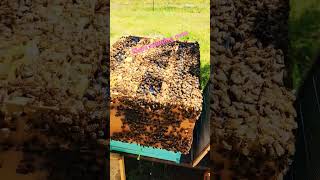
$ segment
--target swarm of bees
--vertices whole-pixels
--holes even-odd
[[[105,171],[103,164],[97,161],[103,161],[105,149],[107,118],[106,109],[109,95],[108,80],[109,69],[106,36],[108,31],[107,20],[107,10],[109,5],[104,1],[39,1],[35,1],[1,1],[0,6],[1,17],[8,17],[0,19],[0,47],[1,51],[0,58],[0,102],[1,108],[0,131],[7,136],[1,136],[1,145],[7,149],[18,147],[24,152],[38,152],[48,160],[45,166],[50,171],[49,176],[54,179],[62,179],[59,176],[72,180],[72,174],[87,174],[80,179],[98,179],[99,174]],[[67,156],[86,148],[90,157],[88,161],[77,161],[75,166],[84,166],[80,168],[70,168],[65,172],[56,168],[61,165],[58,157],[64,160]],[[29,163],[34,160],[30,159],[17,167],[17,173],[27,173],[35,170],[34,166]],[[98,166],[98,170],[91,170],[90,166]],[[99,148],[101,152],[98,159],[96,152]],[[51,161],[50,156],[58,158]],[[86,153],[80,153],[78,159]]]
[[[213,56],[212,60],[211,88],[211,144],[212,148],[211,155],[212,165],[215,172],[226,179],[277,179],[283,176],[291,162],[291,158],[295,151],[295,140],[294,131],[297,127],[295,120],[296,114],[293,104],[295,98],[293,94],[284,84],[286,49],[288,45],[287,32],[288,2],[276,0],[270,1],[266,0],[258,1],[241,0],[237,1],[223,0],[221,1],[213,1],[212,6],[212,20],[211,25],[213,30],[212,49]]]
[[[149,44],[157,40],[141,37],[130,36],[121,38],[112,46],[110,55],[111,61],[110,83],[111,99],[111,109],[116,111],[116,116],[121,117],[122,131],[113,133],[112,126],[116,123],[113,117],[111,117],[111,139],[120,141],[140,144],[140,145],[166,149],[172,151],[178,151],[187,154],[191,148],[194,124],[199,117],[202,107],[202,98],[199,79],[200,75],[200,60],[199,47],[198,43],[192,43],[175,41],[137,53],[132,53],[132,49]]]

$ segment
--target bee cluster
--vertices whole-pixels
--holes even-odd
[[[125,142],[136,143],[141,145],[181,152],[185,154],[189,152],[192,143],[193,129],[194,125],[200,114],[202,106],[202,98],[199,81],[200,73],[200,56],[198,43],[193,43],[174,41],[145,51],[140,53],[131,53],[132,48],[137,48],[156,41],[152,39],[132,36],[120,38],[112,47],[110,56],[111,58],[110,87],[111,97],[111,111],[116,111],[116,116],[121,118],[122,128],[122,132],[112,132],[113,123],[115,123],[112,116],[110,117],[111,121],[111,139]],[[125,54],[125,57],[119,57],[119,54]]]
[[[106,15],[109,4],[104,1],[44,1],[37,0],[33,1],[0,1],[0,12],[2,17],[9,17],[0,19],[1,28],[0,47],[5,52],[0,54],[0,103],[1,107],[0,130],[2,134],[0,143],[1,151],[16,149],[21,150],[27,156],[40,156],[46,159],[42,167],[46,167],[49,175],[47,179],[72,179],[74,175],[87,179],[100,179],[106,168],[103,164],[106,145],[107,114],[106,109],[109,95],[108,82],[109,66],[106,41],[105,37],[108,31]],[[25,158],[17,168],[17,173],[24,174],[38,170],[31,162],[36,158]],[[74,155],[73,164],[66,168],[61,168],[67,158]]]
[[[285,62],[288,43],[287,36],[288,1],[270,0],[255,1],[247,0],[234,1],[230,0],[217,0],[212,3],[212,19],[211,23],[212,29],[212,71],[210,79],[211,93],[211,144],[212,142],[211,160],[214,171],[222,177],[230,179],[275,179],[283,176],[291,162],[291,158],[295,151],[295,140],[294,131],[297,127],[295,120],[296,114],[293,104],[295,98],[292,92],[286,87],[284,82],[286,69]]]

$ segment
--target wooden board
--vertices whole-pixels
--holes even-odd
[[[202,150],[204,151],[200,152],[198,156],[195,156],[197,157],[193,160],[192,165],[193,167],[197,166],[200,162],[206,155],[210,150],[210,144],[208,144],[206,148]]]
[[[204,171],[210,171],[210,168],[199,165],[195,167],[191,167],[193,166],[189,163],[191,162],[181,162],[178,164],[174,162],[160,159],[156,158],[154,158],[143,156],[139,157],[139,156],[134,154],[120,153],[127,158],[132,158],[141,160],[145,161],[149,161],[157,163],[162,163],[164,164],[177,166],[187,168],[199,170]]]
[[[122,155],[114,153],[110,153],[110,179],[113,180],[125,180],[126,178],[125,174],[125,170],[124,157]]]
[[[210,105],[209,98],[210,86],[207,85],[203,91],[203,105],[202,112],[200,118],[196,123],[196,127],[195,127],[193,139],[192,154],[192,159],[191,157],[192,165],[193,167],[197,166],[203,158],[210,150]]]

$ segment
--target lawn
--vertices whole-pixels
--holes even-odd
[[[210,2],[207,0],[194,0],[196,1],[188,0],[153,0],[147,0],[143,1],[139,0],[111,0],[110,7],[111,11],[110,20],[110,40],[112,44],[122,36],[129,35],[133,35],[151,37],[172,37],[183,32],[187,31],[188,35],[179,39],[183,41],[197,41],[200,45],[201,75],[201,86],[203,89],[208,80],[210,75]]]
[[[290,4],[291,8],[289,22],[289,28],[290,48],[289,54],[290,60],[292,64],[292,73],[293,85],[295,89],[298,89],[306,75],[312,66],[316,57],[320,52],[320,5],[319,0],[303,0],[305,1],[297,0],[291,0]]]

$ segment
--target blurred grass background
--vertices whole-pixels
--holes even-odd
[[[290,5],[289,30],[290,47],[289,50],[289,57],[292,64],[292,72],[293,86],[296,90],[300,86],[308,72],[311,68],[317,55],[319,55],[320,51],[320,0],[291,0]]]
[[[182,41],[197,41],[200,45],[201,77],[201,86],[203,89],[208,80],[210,75],[210,0],[143,0],[110,0],[110,40],[112,44],[122,36],[127,35],[132,35],[152,37],[171,37],[186,31],[189,32],[187,36],[181,38]]]

